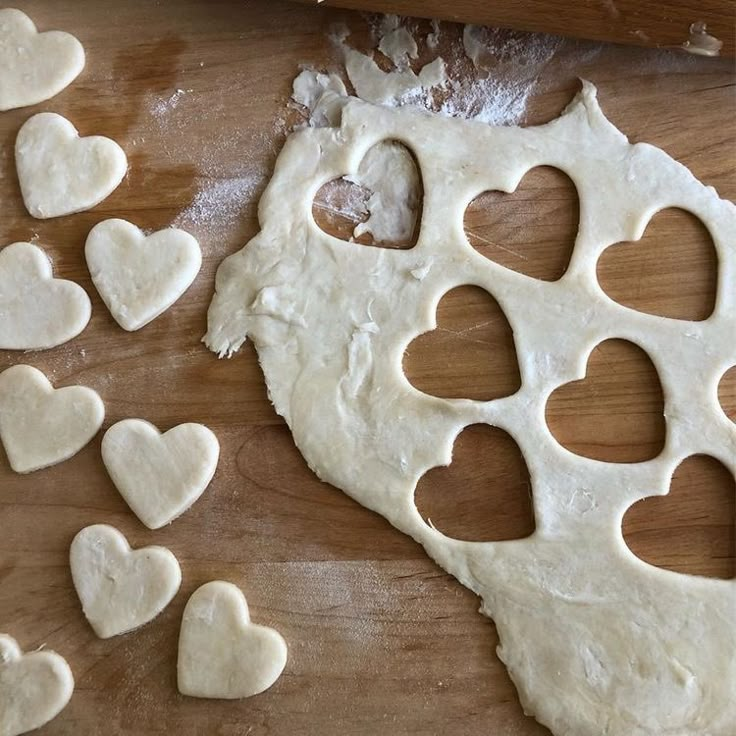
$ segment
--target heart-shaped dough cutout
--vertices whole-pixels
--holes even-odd
[[[135,550],[131,549],[124,535],[113,527],[105,524],[98,524],[83,528],[75,537],[70,548],[70,564],[73,581],[85,615],[97,635],[101,638],[107,638],[131,631],[151,621],[163,611],[178,591],[181,581],[181,571],[177,559],[168,549],[158,546],[151,546]]]
[[[55,389],[42,372],[28,365],[16,365],[0,373],[0,437],[12,469],[19,473],[27,473],[59,463],[70,458],[82,449],[94,436],[101,426],[104,418],[104,405],[98,394],[92,389],[81,386],[73,386]]]
[[[55,96],[71,83],[83,69],[85,62],[84,50],[80,42],[72,35],[61,31],[38,33],[32,20],[20,10],[7,8],[0,10],[0,111],[8,110],[36,104]]]
[[[36,651],[23,654],[15,639],[6,634],[0,634],[0,736],[18,736],[41,727],[57,716],[68,703],[73,693],[74,683],[72,672],[64,658],[51,651]]]
[[[50,348],[64,343],[77,335],[86,327],[91,315],[91,303],[84,289],[74,282],[53,278],[51,262],[41,249],[29,243],[18,242],[10,245],[0,250],[0,340],[0,349],[29,350]]]
[[[85,253],[88,266],[94,284],[111,313],[120,326],[129,331],[140,329],[168,309],[191,285],[201,266],[201,251],[197,240],[187,232],[174,228],[167,228],[147,236],[136,226],[122,219],[110,219],[100,223],[91,230],[86,242]]]
[[[179,641],[178,660],[178,689],[182,694],[194,697],[228,699],[244,698],[263,692],[274,684],[281,674],[287,661],[287,644],[275,629],[251,623],[246,599],[238,587],[224,581],[213,581],[202,586],[193,593],[184,610]]]
[[[219,457],[219,443],[213,432],[203,425],[195,423],[181,424],[162,434],[153,424],[140,419],[126,419],[111,426],[104,435],[101,448],[103,461],[113,482],[132,510],[148,528],[157,529],[171,522],[186,511],[201,495],[213,477]]]
[[[23,199],[28,212],[35,218],[46,219],[88,210],[100,203],[114,191],[125,176],[127,169],[126,155],[120,146],[112,140],[103,136],[92,136],[80,138],[76,129],[66,118],[54,113],[40,113],[30,118],[19,130],[15,146],[16,166]]]

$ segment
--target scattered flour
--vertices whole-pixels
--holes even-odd
[[[446,33],[441,56],[437,55],[442,30],[439,21],[433,21],[425,42],[436,58],[414,71],[410,62],[420,56],[415,36],[397,15],[375,16],[371,22],[372,39],[378,49],[364,53],[348,45],[350,30],[343,23],[332,27],[329,37],[342,57],[345,73],[357,96],[375,104],[396,105],[413,104],[450,116],[470,118],[493,125],[514,125],[523,123],[528,101],[537,86],[540,75],[562,45],[562,39],[540,34],[523,33],[468,25],[454,38]],[[418,212],[421,184],[411,154],[397,143],[377,144],[366,156],[357,173],[322,188],[315,199],[314,206],[331,215],[348,219],[355,224],[352,237],[370,233],[375,243],[400,245],[411,241]],[[292,99],[304,108],[309,126],[337,126],[348,92],[340,74],[305,69],[294,79]],[[382,54],[394,67],[385,72],[376,62],[373,52]],[[354,183],[354,187],[344,186],[345,182]]]
[[[173,226],[180,227],[203,226],[214,222],[221,225],[230,225],[236,222],[243,213],[245,207],[256,197],[265,181],[265,173],[256,173],[218,180],[204,180],[190,205],[180,212],[172,222]]]

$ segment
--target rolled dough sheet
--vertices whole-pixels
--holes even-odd
[[[621,519],[628,506],[645,497],[667,493],[673,470],[689,455],[706,452],[736,472],[736,428],[717,404],[717,383],[736,358],[736,208],[659,149],[643,143],[633,144],[602,115],[593,86],[588,84],[558,119],[541,127],[505,128],[349,100],[338,127],[301,129],[287,140],[259,206],[260,233],[219,267],[205,342],[221,357],[234,353],[249,335],[255,344],[276,411],[285,418],[307,463],[319,475],[420,542],[434,560],[482,598],[481,611],[495,620],[501,641],[498,651],[517,687],[524,709],[560,736],[732,736],[736,731],[736,581],[699,578],[651,567],[634,556],[622,540]],[[638,464],[610,464],[576,456],[557,444],[544,421],[546,399],[557,386],[582,378],[590,351],[612,336],[629,340],[647,350],[665,391],[667,443],[659,457]],[[418,481],[429,468],[450,463],[453,441],[464,426],[483,422],[506,430],[521,448],[531,475],[536,531],[529,538],[500,542],[468,542],[449,538],[423,521],[412,499]],[[712,235],[720,262],[715,313],[702,322],[685,322],[636,312],[611,301],[596,282],[596,264],[603,250],[616,243],[639,239],[652,216],[664,207],[682,207],[703,220]],[[514,395],[489,402],[439,399],[411,387],[401,369],[403,350],[417,335],[435,327],[435,308],[445,292],[464,284],[481,285],[497,300],[513,328],[523,386]],[[579,231],[568,271],[558,282],[543,282],[503,268],[476,252],[466,240],[462,218],[468,203],[485,190],[513,191],[527,171],[541,165],[558,167],[575,182],[581,202]],[[416,156],[424,185],[421,232],[414,249],[390,250],[343,241],[319,230],[310,213],[314,195],[328,180],[355,175],[368,149],[386,139],[402,141]]]

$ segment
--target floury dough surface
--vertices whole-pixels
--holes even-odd
[[[91,316],[91,303],[84,289],[74,282],[53,278],[52,264],[42,249],[30,243],[19,242],[0,249],[0,349],[29,350],[52,348],[73,338],[85,328]]]
[[[78,76],[85,64],[85,55],[81,43],[71,34],[59,31],[38,32],[32,20],[21,11],[13,8],[2,8],[0,12],[0,111],[37,104],[58,94]]]
[[[247,602],[241,590],[234,584],[222,581],[213,581],[199,587],[189,599],[183,613],[178,648],[177,677],[178,689],[184,695],[203,698],[236,699],[249,697],[260,693],[271,687],[279,678],[287,662],[288,650],[285,640],[275,629],[251,623]]]
[[[64,658],[52,651],[36,651],[23,653],[14,638],[6,634],[0,632],[0,736],[17,736],[39,728],[50,721],[68,704],[74,689],[74,680],[71,670]]]
[[[16,168],[24,204],[31,215],[39,219],[58,217],[91,209],[109,196],[121,182],[127,172],[127,158],[121,147],[111,139],[103,136],[80,137],[74,125],[64,117],[55,113],[45,112],[36,114],[25,122],[18,133],[15,145]]]
[[[151,621],[163,611],[178,591],[181,581],[181,571],[177,559],[168,549],[156,545],[133,550],[122,533],[108,524],[94,524],[79,531],[72,542],[69,555],[72,578],[85,615],[99,638],[107,638],[131,631]]]
[[[17,473],[28,473],[65,461],[81,450],[95,435],[104,421],[104,405],[98,394],[92,389],[82,386],[71,386],[55,389],[42,372],[30,365],[13,365],[0,373],[0,438],[11,468]]]
[[[122,219],[107,219],[94,226],[88,235],[85,246],[85,258],[94,284],[113,317],[124,330],[133,331],[140,329],[164,312],[178,300],[194,280],[200,270],[202,258],[199,243],[191,234],[176,228],[167,228],[147,235],[136,226]]]
[[[736,581],[691,577],[651,566],[634,557],[623,541],[620,522],[627,507],[646,496],[666,494],[674,469],[690,454],[710,454],[736,473],[736,428],[717,403],[717,383],[736,358],[736,209],[658,148],[642,143],[633,145],[601,114],[592,85],[588,84],[558,120],[539,127],[507,128],[348,101],[339,128],[305,128],[288,138],[259,206],[260,233],[219,267],[205,342],[219,356],[231,355],[249,335],[256,346],[275,410],[284,417],[312,470],[420,542],[434,560],[482,598],[481,611],[495,620],[500,638],[499,653],[517,687],[524,709],[561,736],[731,736],[736,730],[736,625]],[[635,464],[609,464],[573,455],[556,442],[543,420],[547,398],[556,387],[583,377],[589,352],[608,338],[624,338],[642,347],[655,363],[665,393],[667,444],[657,459]],[[425,523],[412,501],[417,481],[430,468],[451,462],[452,443],[464,426],[484,422],[510,432],[524,454],[532,482],[536,532],[527,539],[492,543],[453,540]],[[633,311],[609,300],[596,281],[596,262],[607,246],[640,238],[653,214],[666,207],[687,208],[708,226],[720,259],[715,313],[702,322],[672,320]],[[436,304],[446,292],[464,283],[482,286],[500,303],[513,329],[523,386],[514,395],[489,402],[438,399],[413,389],[401,370],[403,350],[418,334],[434,328]],[[485,190],[513,191],[527,171],[538,165],[557,166],[574,180],[582,203],[579,231],[568,271],[558,282],[543,282],[503,268],[474,251],[463,234],[463,213],[469,201]],[[310,213],[313,196],[326,181],[355,173],[368,149],[384,140],[402,140],[416,155],[425,189],[419,243],[411,250],[388,250],[339,240],[318,229]]]

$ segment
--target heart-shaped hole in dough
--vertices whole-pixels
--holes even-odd
[[[411,385],[425,393],[443,398],[466,398],[481,401],[486,401],[510,395],[518,390],[521,383],[512,330],[503,311],[494,298],[486,290],[473,286],[462,286],[447,292],[438,303],[436,314],[437,328],[420,335],[409,344],[402,359],[404,372]]]
[[[638,311],[675,319],[698,321],[707,319],[714,309],[717,289],[718,259],[711,235],[703,223],[693,214],[679,208],[670,208],[660,211],[653,216],[640,240],[615,244],[602,253],[597,265],[597,276],[602,289],[615,301]]]
[[[622,463],[642,462],[656,457],[664,447],[665,429],[663,395],[657,371],[646,352],[636,345],[625,340],[611,339],[600,343],[590,354],[585,378],[560,386],[550,395],[546,408],[546,419],[550,430],[560,444],[575,454],[602,461]]]
[[[726,416],[736,423],[736,366],[733,366],[724,373],[719,383],[718,390],[718,395],[720,404]]]
[[[736,481],[732,473],[715,458],[705,455],[696,455],[687,458],[675,469],[668,495],[648,497],[632,505],[625,513],[622,524],[623,536],[629,548],[636,556],[650,564],[680,573],[726,579],[736,578]]]
[[[579,200],[577,190],[571,179],[562,170],[549,166],[538,166],[527,172],[514,192],[485,191],[471,201],[464,214],[464,227],[469,243],[483,256],[507,268],[541,280],[554,281],[562,277],[567,269],[573,251],[579,225]]]
[[[432,468],[420,479],[415,492],[415,502],[420,513],[425,520],[448,537],[468,541],[498,541],[523,538],[533,534],[535,526],[529,473],[523,456],[517,444],[509,434],[499,428],[479,424],[470,426],[460,433],[454,443],[452,462],[447,466]]]
[[[330,181],[321,187],[313,200],[312,211],[315,222],[324,231],[342,240],[386,248],[409,249],[416,244],[421,220],[422,184],[420,169],[412,152],[400,142],[389,140],[378,143],[369,149],[355,174]]]

